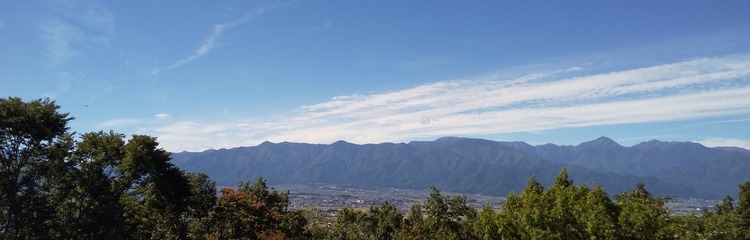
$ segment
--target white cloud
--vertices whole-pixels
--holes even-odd
[[[159,120],[162,120],[167,119],[171,116],[169,114],[165,113],[157,113],[159,114],[155,114],[154,117]]]
[[[129,126],[137,125],[143,123],[143,121],[138,119],[126,118],[123,118],[119,119],[113,119],[105,121],[97,125],[96,128],[101,129],[110,129],[122,127]]]
[[[231,133],[238,128],[237,124],[233,123],[203,124],[189,121],[179,122],[166,126],[157,128],[154,130],[162,148],[172,151],[190,150],[194,151],[199,150],[203,150],[211,148],[225,148],[239,146],[237,136]],[[228,134],[235,138],[227,138]]]
[[[78,51],[73,46],[82,40],[83,36],[80,30],[72,25],[57,19],[48,19],[50,20],[42,21],[39,25],[39,29],[42,33],[43,39],[47,42],[46,51],[52,64],[56,64],[68,61],[74,56],[78,55]]]
[[[66,62],[70,60],[81,53],[84,45],[99,45],[107,42],[114,28],[114,15],[107,9],[94,3],[79,4],[75,2],[62,2],[54,7],[56,13],[56,17],[52,17],[38,22],[37,27],[41,34],[42,39],[46,42],[46,52],[49,57],[50,64],[58,64]]]
[[[156,134],[168,150],[201,150],[209,148],[228,147],[256,144],[264,140],[327,143],[342,139],[360,143],[392,141],[407,141],[412,139],[453,135],[489,134],[538,131],[558,128],[683,120],[737,115],[750,113],[750,59],[750,54],[701,59],[586,76],[579,67],[507,78],[492,75],[480,79],[444,81],[381,94],[340,96],[329,101],[302,107],[294,113],[273,119],[210,123],[184,122],[157,129]],[[577,76],[569,77],[573,71]]]
[[[697,142],[709,147],[723,147],[732,146],[739,147],[747,149],[750,149],[750,140],[733,138],[722,138],[712,137],[710,138],[706,138],[699,141]]]
[[[249,12],[242,17],[232,22],[224,23],[214,25],[211,32],[205,39],[201,45],[197,48],[193,54],[185,58],[179,60],[161,69],[152,70],[153,73],[157,73],[162,70],[169,70],[183,65],[199,58],[208,53],[216,47],[217,47],[217,40],[220,39],[225,31],[247,22],[253,17],[257,16],[277,8],[286,6],[290,4],[275,4],[263,7],[262,7]]]

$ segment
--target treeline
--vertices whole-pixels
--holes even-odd
[[[445,196],[433,187],[427,201],[413,205],[408,215],[401,214],[396,207],[386,202],[367,211],[357,211],[345,207],[330,226],[309,211],[290,210],[288,194],[270,189],[262,178],[253,183],[241,182],[236,189],[223,188],[218,196],[215,184],[205,174],[184,172],[170,163],[170,154],[159,148],[155,138],[141,135],[127,136],[113,132],[73,133],[66,127],[71,118],[52,101],[43,99],[25,102],[18,98],[0,99],[0,239],[329,239],[750,239],[750,182],[740,185],[738,204],[728,197],[712,212],[705,212],[701,215],[671,216],[664,205],[668,199],[653,197],[641,183],[635,189],[619,194],[613,200],[599,187],[576,186],[568,178],[566,169],[561,172],[553,186],[545,189],[532,177],[522,193],[509,195],[500,212],[486,207],[478,211],[468,206],[464,196]]]
[[[525,189],[518,195],[511,193],[500,211],[495,211],[487,205],[478,211],[466,206],[466,198],[462,196],[446,197],[433,187],[425,203],[414,205],[406,216],[402,216],[395,207],[387,202],[362,213],[346,208],[342,210],[331,227],[314,231],[312,236],[317,239],[750,239],[750,183],[740,184],[739,203],[735,208],[733,199],[727,196],[714,212],[704,211],[700,216],[692,215],[675,216],[670,214],[665,206],[666,198],[655,197],[646,190],[644,184],[639,184],[632,190],[621,193],[613,201],[599,185],[591,188],[584,185],[576,186],[568,178],[567,171],[563,169],[552,186],[545,190],[532,176]]]
[[[253,184],[241,183],[237,190],[223,189],[219,198],[215,185],[205,174],[185,173],[170,163],[170,154],[159,148],[155,138],[136,134],[128,138],[124,135],[111,132],[94,132],[76,136],[68,130],[67,124],[72,118],[65,113],[58,113],[59,106],[49,100],[37,100],[25,102],[18,98],[0,99],[0,239],[14,240],[19,239],[279,239],[304,238],[306,221],[299,212],[288,212],[288,195],[269,190],[262,179]]]

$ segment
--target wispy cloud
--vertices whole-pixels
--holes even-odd
[[[46,52],[49,57],[49,63],[54,64],[58,64],[66,62],[79,55],[86,45],[98,45],[106,43],[114,28],[115,16],[107,9],[94,3],[78,4],[74,2],[62,2],[54,8],[57,14],[53,17],[42,20],[37,23],[37,27],[41,34],[42,39],[46,42]]]
[[[128,118],[121,118],[119,119],[113,119],[105,121],[101,123],[96,126],[98,129],[113,129],[122,127],[126,126],[130,126],[137,125],[143,123],[143,121],[138,119]]]
[[[747,149],[750,149],[750,140],[733,138],[720,138],[713,137],[709,138],[703,139],[699,141],[698,142],[708,147],[723,147],[732,146],[739,147]]]
[[[195,60],[203,56],[208,53],[221,44],[216,43],[221,38],[225,31],[247,22],[252,18],[272,10],[289,5],[289,3],[284,4],[275,4],[258,8],[247,13],[242,17],[231,22],[216,24],[212,27],[211,33],[207,36],[201,45],[197,48],[193,54],[185,58],[179,60],[165,67],[152,71],[154,72],[158,72],[162,70],[168,70],[176,68]]]
[[[50,64],[56,64],[68,61],[74,56],[78,55],[78,50],[73,46],[83,39],[83,34],[78,28],[59,19],[49,19],[41,22],[39,25],[39,29],[42,33],[42,37],[46,42],[46,51],[49,57]]]
[[[164,120],[169,118],[170,116],[169,114],[165,113],[157,113],[159,114],[155,114],[154,117],[159,120]]]
[[[746,114],[750,112],[750,55],[736,55],[712,58],[705,58],[648,67],[596,74],[586,74],[584,69],[577,67],[554,71],[535,73],[510,78],[493,75],[478,79],[445,81],[427,84],[403,90],[379,94],[340,96],[328,101],[303,107],[286,116],[269,119],[210,123],[182,122],[152,130],[168,150],[201,150],[209,148],[228,147],[256,144],[264,140],[327,143],[342,139],[360,143],[391,141],[408,141],[413,139],[454,135],[490,134],[540,131],[559,128],[696,119]]]

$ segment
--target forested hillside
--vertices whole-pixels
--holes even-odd
[[[533,146],[520,142],[499,142],[538,157],[568,166],[577,166],[600,172],[607,172],[640,177],[654,177],[668,183],[685,185],[695,187],[704,191],[715,197],[728,194],[736,190],[737,184],[750,179],[750,154],[747,150],[739,148],[709,148],[697,143],[689,142],[665,142],[654,140],[643,142],[631,147],[624,147],[605,136],[597,139],[574,146],[560,146],[552,144]]]
[[[255,182],[241,181],[236,188],[223,188],[217,196],[216,183],[203,173],[187,173],[171,163],[170,154],[159,147],[155,138],[142,135],[131,136],[110,132],[94,132],[77,135],[68,131],[67,123],[73,119],[50,100],[37,100],[25,102],[18,98],[0,99],[0,239],[325,239],[750,239],[750,181],[739,185],[738,200],[726,197],[714,213],[705,211],[699,216],[692,215],[678,216],[670,215],[663,203],[669,199],[652,195],[642,183],[611,198],[599,185],[576,185],[568,177],[568,170],[563,168],[547,189],[531,175],[520,194],[510,193],[500,212],[486,207],[479,211],[467,206],[465,196],[445,196],[432,186],[428,200],[413,206],[406,216],[387,202],[364,211],[344,208],[330,226],[315,214],[314,210],[289,210],[289,195],[269,188],[262,177]]]
[[[264,177],[274,184],[297,183],[322,183],[372,187],[372,186],[421,189],[434,185],[447,191],[501,196],[522,190],[528,177],[534,174],[543,185],[550,185],[560,168],[567,167],[573,180],[592,186],[597,183],[610,193],[626,191],[639,182],[647,184],[655,194],[662,195],[718,199],[736,191],[737,184],[750,179],[750,154],[740,151],[708,148],[696,143],[650,141],[631,147],[624,147],[605,137],[575,146],[559,146],[551,144],[534,146],[521,142],[501,142],[479,139],[445,137],[437,140],[405,143],[357,144],[339,141],[332,144],[276,143],[265,142],[257,146],[204,151],[199,153],[182,152],[171,155],[175,164],[185,170],[206,173],[221,185],[232,185],[240,180]]]

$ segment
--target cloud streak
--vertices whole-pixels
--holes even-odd
[[[321,143],[329,143],[340,139],[360,143],[399,141],[455,135],[464,136],[519,132],[531,132],[562,128],[685,120],[750,114],[750,55],[721,56],[604,73],[588,74],[581,67],[509,77],[488,76],[477,79],[445,81],[428,84],[393,92],[365,95],[338,96],[328,101],[303,107],[292,113],[277,118],[213,123],[181,122],[171,125],[153,129],[153,134],[159,137],[165,148],[174,151],[243,146],[256,144],[264,140]]]
[[[73,47],[84,39],[83,34],[78,28],[72,25],[58,19],[50,19],[39,23],[39,29],[42,33],[42,37],[46,42],[46,53],[48,54],[50,63],[55,64],[66,62],[80,53]]]
[[[179,60],[161,69],[162,70],[170,70],[176,68],[193,61],[203,56],[211,51],[218,46],[217,40],[221,38],[225,31],[247,22],[252,18],[272,10],[282,7],[288,6],[290,4],[272,4],[274,5],[265,6],[246,13],[243,17],[231,22],[216,24],[212,27],[211,33],[207,36],[201,45],[197,48],[193,54],[185,58]]]
[[[55,8],[56,16],[42,20],[37,23],[37,29],[41,32],[41,37],[46,43],[46,52],[48,56],[50,64],[58,64],[67,62],[81,54],[86,54],[83,50],[88,46],[94,46],[106,44],[114,28],[115,17],[109,10],[104,7],[93,4],[85,4],[81,5],[73,3],[62,3]]]
[[[725,147],[729,146],[736,147],[741,147],[746,149],[750,149],[750,141],[741,139],[731,138],[720,138],[713,137],[709,138],[703,139],[699,141],[698,142],[706,146],[711,147]]]

